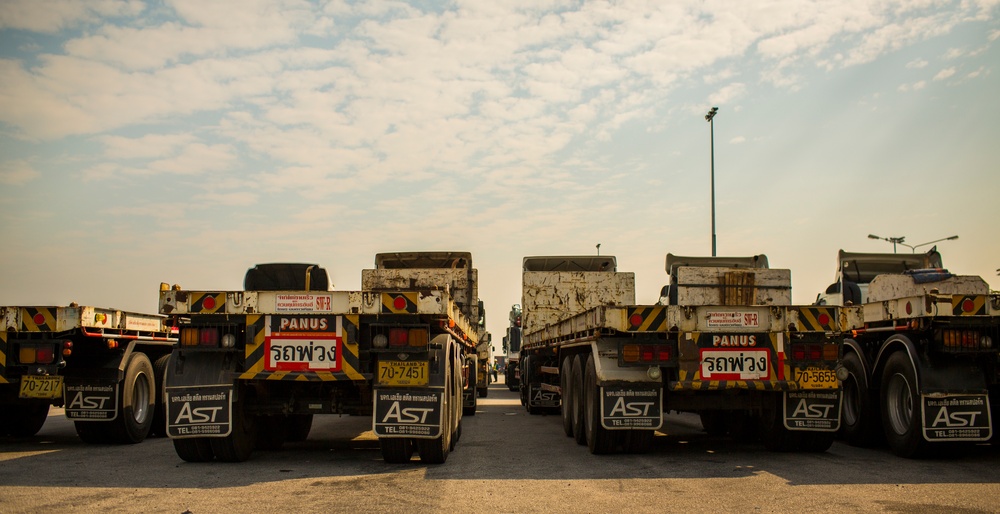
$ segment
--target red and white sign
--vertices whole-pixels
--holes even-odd
[[[275,297],[275,308],[276,312],[332,312],[332,295],[294,294],[280,294]]]
[[[701,365],[701,380],[765,380],[770,378],[770,352],[766,349],[745,349],[741,350],[733,349],[702,349],[700,353]]]
[[[342,338],[330,333],[328,334],[316,334],[305,336],[274,336],[265,338],[265,348],[266,358],[265,369],[272,371],[340,371],[342,359]]]
[[[706,318],[706,323],[709,328],[759,328],[760,322],[758,313],[754,311],[726,311],[724,312],[708,312]]]

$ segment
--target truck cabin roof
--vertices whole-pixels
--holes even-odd
[[[531,271],[554,272],[563,271],[586,272],[612,272],[617,271],[616,257],[612,256],[536,256],[523,258],[523,271]]]
[[[916,254],[874,253],[859,253],[840,250],[838,254],[838,270],[837,281],[843,278],[849,281],[861,284],[870,283],[873,278],[882,274],[899,274],[914,269],[943,268],[941,254],[934,247],[926,253]]]
[[[685,256],[679,256],[668,253],[666,257],[666,270],[669,275],[674,276],[677,268],[682,266],[705,267],[750,268],[766,269],[769,267],[766,255],[762,254],[746,257],[725,257]]]
[[[462,269],[471,268],[471,252],[393,252],[389,253],[378,253],[375,257],[375,265],[377,269]]]

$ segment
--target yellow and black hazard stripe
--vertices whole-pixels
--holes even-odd
[[[385,314],[410,314],[417,313],[417,308],[418,292],[400,292],[396,293],[381,293],[381,312]]]
[[[673,391],[709,391],[733,389],[739,389],[761,391],[772,391],[788,389],[786,384],[783,388],[781,381],[771,380],[767,381],[757,380],[699,380],[689,380],[672,382],[669,389]]]
[[[55,331],[56,327],[56,316],[55,309],[47,308],[42,308],[26,307],[21,309],[21,331],[37,332],[42,331]]]
[[[189,308],[189,313],[194,314],[213,314],[221,311],[225,312],[226,298],[226,293],[191,293],[191,302]]]
[[[952,295],[952,311],[953,315],[958,316],[986,315],[986,295]]]
[[[798,310],[799,331],[831,331],[835,330],[836,318],[836,309],[827,307],[800,307]]]
[[[632,332],[662,332],[666,331],[666,308],[662,306],[635,306],[626,308],[626,320],[627,331]]]
[[[364,376],[359,370],[361,369],[358,342],[345,335],[341,350],[341,372],[321,371],[270,371],[265,369],[266,360],[265,347],[265,323],[266,317],[262,315],[247,315],[247,342],[245,350],[245,370],[239,378],[245,380],[278,380],[314,382],[325,381],[352,380],[356,381],[365,380]],[[358,325],[358,315],[343,315],[343,327],[344,334],[356,334]]]
[[[4,384],[9,383],[6,377],[6,363],[8,350],[7,335],[5,332],[0,332],[0,384]]]

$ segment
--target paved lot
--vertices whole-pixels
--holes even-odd
[[[464,418],[462,440],[443,466],[424,466],[416,457],[409,465],[385,465],[367,418],[318,416],[308,441],[286,445],[282,451],[256,453],[249,462],[193,464],[180,461],[167,439],[154,439],[128,446],[85,445],[78,440],[71,424],[55,408],[38,436],[30,440],[0,439],[0,512],[154,512],[191,513],[288,511],[379,512],[790,512],[1000,512],[1000,448],[981,446],[962,458],[915,461],[897,458],[884,449],[859,449],[836,443],[828,453],[804,455],[767,453],[761,446],[705,436],[696,417],[672,414],[649,455],[594,456],[563,435],[559,416],[528,416],[505,386],[494,384],[475,416]]]

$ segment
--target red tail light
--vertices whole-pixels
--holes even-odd
[[[405,328],[394,328],[389,330],[389,343],[390,347],[399,347],[408,345],[409,330]]]

